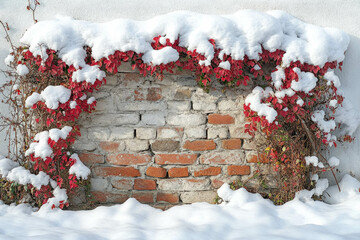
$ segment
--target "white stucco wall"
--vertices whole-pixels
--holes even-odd
[[[353,104],[359,112],[360,110],[360,7],[360,0],[299,0],[295,1],[285,0],[199,0],[168,0],[164,1],[136,0],[60,0],[39,0],[41,4],[36,12],[38,20],[52,19],[57,14],[68,15],[80,19],[101,22],[108,21],[117,18],[130,18],[140,20],[147,19],[160,14],[178,10],[187,10],[210,14],[230,14],[241,9],[251,9],[262,11],[278,9],[283,10],[307,22],[326,27],[335,27],[343,30],[351,36],[351,40],[344,63],[343,72],[339,73],[345,95]],[[11,29],[10,33],[15,43],[19,40],[24,31],[33,24],[31,12],[26,10],[27,0],[0,0],[0,19],[9,23]],[[332,152],[341,159],[340,173],[351,172],[360,178],[360,129],[355,134],[356,139],[353,143],[340,146]],[[8,45],[3,38],[4,34],[1,28],[0,49],[0,69],[5,69],[3,60],[8,53]],[[0,152],[6,152],[6,143],[0,140]],[[2,106],[0,111],[6,111],[6,107]],[[1,74],[0,81],[4,80]]]

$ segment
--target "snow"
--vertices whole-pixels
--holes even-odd
[[[278,65],[276,71],[272,72],[271,74],[272,82],[274,86],[276,89],[280,89],[281,86],[282,88],[282,82],[285,78],[285,73],[283,68],[279,66]]]
[[[317,86],[316,85],[316,84],[318,80],[314,75],[313,73],[309,72],[303,72],[298,68],[293,68],[294,72],[296,72],[298,76],[298,80],[299,81],[293,80],[291,84],[291,88],[296,91],[302,91],[306,93],[308,93]]]
[[[100,66],[91,66],[87,65],[81,69],[76,70],[72,75],[72,80],[75,82],[80,82],[85,81],[89,83],[94,84],[96,80],[96,79],[103,80],[101,79],[105,78],[105,72],[100,70],[99,67]]]
[[[151,63],[155,65],[164,64],[178,60],[179,56],[178,52],[170,46],[165,47],[159,50],[154,50],[150,44],[153,38],[161,35],[169,39],[172,43],[179,38],[180,46],[186,47],[191,51],[195,50],[204,55],[206,59],[199,61],[199,64],[209,65],[214,56],[214,49],[208,39],[214,39],[217,45],[221,50],[220,57],[225,53],[236,59],[242,59],[246,54],[251,59],[259,60],[259,55],[262,51],[262,46],[269,51],[280,49],[286,51],[283,62],[284,66],[297,60],[308,63],[321,66],[330,61],[343,61],[345,51],[349,43],[349,36],[342,31],[330,28],[323,28],[305,23],[282,11],[270,11],[266,13],[257,12],[252,10],[242,10],[230,15],[219,16],[213,15],[207,15],[190,12],[175,12],[155,17],[146,21],[137,21],[126,19],[119,19],[104,23],[94,23],[75,19],[65,16],[57,16],[55,20],[41,21],[27,30],[21,39],[22,44],[29,45],[29,50],[36,56],[47,58],[46,47],[58,51],[59,57],[69,65],[74,65],[76,69],[82,68],[74,78],[78,81],[92,81],[95,75],[100,74],[96,67],[87,66],[84,61],[85,53],[84,46],[91,46],[92,54],[96,61],[111,54],[117,50],[124,51],[130,50],[143,54],[142,58],[145,63]]]
[[[145,64],[146,63],[151,63],[154,65],[166,64],[170,62],[174,62],[178,60],[179,58],[179,54],[176,50],[171,47],[165,47],[159,50],[152,50],[148,51],[144,54],[142,58]]]
[[[335,108],[338,102],[336,99],[332,99],[331,101],[330,99],[329,105],[330,107],[334,107]]]
[[[4,63],[7,65],[5,66],[9,66],[12,64],[10,63],[14,61],[14,56],[10,54],[5,58]]]
[[[250,106],[251,110],[255,111],[260,116],[264,116],[270,124],[274,121],[277,116],[277,114],[276,110],[269,106],[269,104],[263,103],[261,101],[272,93],[272,92],[271,88],[267,87],[265,90],[262,88],[258,86],[256,86],[252,91],[246,98],[245,101],[245,105],[250,104]]]
[[[7,180],[15,182],[24,185],[30,184],[40,190],[41,186],[44,185],[48,185],[49,183],[50,177],[45,173],[41,171],[36,175],[35,174],[31,174],[30,171],[21,166],[15,168],[10,171],[6,177]]]
[[[220,62],[219,67],[225,69],[226,70],[230,70],[231,69],[231,65],[229,61],[222,61],[224,62]]]
[[[317,110],[315,111],[314,111],[311,117],[311,120],[317,124],[320,129],[321,130],[325,132],[325,133],[329,133],[331,130],[335,129],[336,125],[335,121],[333,120],[326,120],[324,119],[325,113],[323,110]]]
[[[22,64],[19,64],[17,67],[16,72],[17,70],[17,74],[21,75],[19,76],[24,76],[28,74],[29,72],[29,70],[26,65]]]
[[[50,179],[48,175],[41,171],[37,174],[31,174],[30,171],[19,165],[18,163],[11,160],[7,158],[0,156],[0,173],[1,177],[14,182],[25,185],[30,184],[31,184],[38,189],[40,189],[42,185],[48,185]]]
[[[329,187],[328,179],[324,178],[325,179],[318,179],[316,183],[316,185],[314,190],[314,194],[317,196],[321,196],[325,190]]]
[[[66,88],[62,85],[56,86],[49,85],[40,94],[36,92],[32,93],[26,100],[25,105],[27,108],[31,107],[39,101],[45,101],[46,106],[49,108],[54,110],[58,108],[60,102],[61,104],[66,103],[70,98],[71,94],[71,90]]]
[[[310,165],[311,164],[316,167],[317,165],[318,167],[318,162],[319,162],[317,157],[315,156],[307,156],[305,157],[306,165]]]
[[[41,157],[45,161],[46,157],[50,157],[53,152],[48,142],[49,138],[54,141],[57,142],[60,138],[62,139],[66,139],[72,128],[68,126],[64,126],[61,130],[55,128],[48,131],[44,131],[36,134],[34,138],[34,140],[38,142],[32,142],[29,147],[29,149],[25,152],[25,156],[28,156],[33,153],[35,157]]]
[[[181,240],[186,239],[200,240],[205,239],[223,240],[238,239],[266,239],[270,240],[287,239],[358,239],[360,235],[360,195],[359,190],[360,182],[347,174],[340,183],[342,191],[338,192],[337,187],[333,186],[327,189],[334,204],[330,205],[320,201],[315,201],[305,197],[305,191],[302,198],[297,198],[281,206],[275,206],[268,200],[263,199],[260,195],[249,193],[244,189],[232,191],[227,184],[220,188],[218,193],[225,201],[219,205],[200,203],[173,207],[168,210],[164,211],[142,204],[131,198],[124,203],[109,207],[101,206],[93,210],[81,211],[72,211],[56,209],[51,210],[52,201],[37,212],[28,205],[22,204],[17,206],[0,204],[0,239],[55,239],[89,240],[136,239],[142,240],[159,239]],[[56,189],[54,195],[60,199],[66,198],[61,189]]]
[[[71,90],[66,88],[63,86],[53,86],[49,85],[51,86],[47,86],[41,93],[42,98],[45,100],[45,103],[48,108],[53,109],[57,109],[59,105],[59,103],[66,103],[69,99],[71,95]]]
[[[83,164],[77,154],[72,154],[70,157],[70,158],[75,160],[75,163],[71,166],[69,170],[69,174],[75,174],[78,179],[87,179],[90,174],[90,169]]]
[[[96,101],[95,97],[89,97],[91,98],[87,99],[87,104],[89,104],[89,105],[93,103],[95,101]]]
[[[324,78],[328,81],[328,85],[330,85],[332,82],[336,88],[339,88],[341,85],[340,81],[338,77],[334,72],[334,70],[329,70],[325,73]]]

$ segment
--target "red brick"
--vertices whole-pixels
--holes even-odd
[[[149,176],[153,177],[162,178],[166,177],[167,173],[167,170],[163,168],[159,167],[155,167],[151,166],[149,167],[148,167],[146,171],[146,175]]]
[[[104,177],[109,176],[115,176],[132,177],[136,177],[140,176],[140,171],[137,169],[133,167],[95,167],[93,171],[96,176],[100,176]]]
[[[242,140],[240,139],[225,139],[227,140],[222,140],[222,148],[230,150],[239,149],[241,149],[242,144]]]
[[[146,99],[145,98],[141,88],[137,88],[139,89],[134,90],[134,100],[138,101],[142,101]]]
[[[147,92],[146,100],[149,101],[157,101],[161,99],[162,99],[162,92],[161,88],[149,88]]]
[[[125,73],[123,74],[124,78],[123,76],[123,81],[129,81],[140,82],[138,81],[143,80],[142,76],[140,74],[136,73]]]
[[[140,165],[149,163],[151,160],[151,156],[149,155],[144,155],[126,154],[112,154],[107,157],[107,161],[112,164],[121,165]]]
[[[211,180],[211,184],[215,189],[216,187],[216,189],[221,187],[224,183],[225,182],[219,179],[213,179]]]
[[[116,193],[118,194],[112,193],[95,191],[91,193],[93,197],[96,202],[105,203],[123,203],[129,198],[129,194],[121,193]]]
[[[250,163],[269,163],[269,159],[266,156],[266,154],[255,154],[247,156],[247,162]]]
[[[139,201],[139,202],[144,203],[152,203],[154,202],[153,193],[147,192],[134,192],[132,195],[132,197]]]
[[[211,124],[233,124],[235,122],[233,117],[229,115],[213,114],[209,114],[208,117],[208,123]]]
[[[155,163],[160,164],[194,164],[197,158],[197,154],[158,154],[156,155],[155,156]]]
[[[221,170],[222,171],[220,167],[209,167],[207,168],[202,170],[196,171],[195,170],[194,175],[195,177],[204,176],[213,176],[221,174]]]
[[[179,201],[179,196],[178,194],[168,193],[157,193],[157,196],[156,201],[159,202],[178,203]]]
[[[186,141],[186,142],[183,147],[186,149],[193,151],[199,151],[214,150],[216,147],[216,143],[212,140],[196,140],[196,141],[189,142],[191,141]]]
[[[133,189],[133,185],[132,180],[128,179],[112,179],[111,182],[112,186],[117,189],[122,190],[131,190]]]
[[[100,163],[104,163],[104,156],[100,154],[88,153],[82,153],[78,155],[80,156],[79,157],[82,162],[87,165],[95,164]]]
[[[101,149],[107,152],[117,152],[119,147],[120,143],[116,142],[100,142],[100,144],[99,144]]]
[[[134,182],[134,189],[137,190],[155,190],[156,188],[156,181],[148,179],[135,179]]]
[[[169,177],[185,177],[189,176],[188,169],[187,167],[183,168],[172,168],[168,170],[168,173]]]
[[[228,166],[228,175],[249,175],[250,173],[250,168],[249,166],[241,165],[232,165]]]

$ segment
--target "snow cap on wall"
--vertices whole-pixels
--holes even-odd
[[[270,51],[280,49],[286,52],[283,58],[283,66],[296,61],[322,66],[327,62],[337,61],[341,62],[344,58],[344,53],[349,43],[349,36],[340,30],[329,28],[324,28],[305,23],[294,17],[282,11],[272,11],[265,13],[249,10],[242,10],[230,15],[220,16],[199,14],[191,12],[175,12],[159,16],[146,21],[137,21],[125,19],[119,19],[104,23],[94,23],[85,21],[75,20],[69,17],[59,16],[53,20],[39,22],[30,28],[22,37],[21,42],[30,46],[30,51],[35,55],[39,55],[46,59],[46,47],[60,52],[59,56],[69,65],[73,65],[77,68],[85,66],[84,58],[86,53],[83,47],[88,46],[92,48],[92,54],[96,61],[112,54],[117,50],[125,52],[130,50],[143,54],[143,62],[150,62],[155,65],[175,61],[179,58],[172,49],[160,50],[154,50],[151,46],[152,39],[160,35],[167,38],[172,42],[179,38],[180,45],[191,51],[195,50],[206,57],[202,64],[209,65],[214,55],[214,48],[208,39],[214,39],[218,48],[222,50],[220,54],[230,54],[234,60],[241,60],[246,55],[252,59],[258,60],[263,48]]]

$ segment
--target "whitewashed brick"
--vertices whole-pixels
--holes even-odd
[[[195,110],[208,112],[215,111],[216,109],[216,103],[212,102],[205,102],[199,101],[201,102],[193,102],[193,109]]]
[[[166,102],[150,102],[146,101],[142,102],[138,101],[139,102],[119,102],[118,101],[117,106],[120,111],[139,111],[143,110],[149,111],[153,111],[160,110],[158,111],[164,110],[168,107],[167,106]]]
[[[94,140],[103,141],[107,141],[109,138],[110,134],[110,130],[108,128],[92,127],[93,128],[88,128],[88,133],[89,139]]]
[[[127,140],[125,141],[126,147],[127,150],[130,151],[136,152],[148,150],[149,148],[149,142],[146,140],[133,139],[131,140]]]
[[[228,138],[228,128],[226,127],[212,127],[207,130],[207,138],[209,139],[222,138],[220,139]]]
[[[77,150],[80,151],[92,151],[96,149],[97,145],[92,141],[87,140],[87,142],[76,140],[72,146],[72,148]]]
[[[238,110],[237,105],[235,102],[236,101],[230,100],[223,100],[218,103],[218,109],[221,111],[227,111]]]
[[[116,140],[126,139],[130,139],[134,138],[134,130],[133,128],[123,127],[113,127],[111,130],[110,136],[109,140],[111,141]]]
[[[196,192],[185,192],[180,194],[180,199],[181,199],[183,203],[190,203],[201,202],[214,203],[217,193],[214,191],[198,191]]]
[[[183,128],[168,128],[164,127],[166,128],[159,128],[157,132],[157,138],[164,139],[177,138],[181,138],[183,133]]]
[[[191,127],[189,127],[185,128],[185,136],[188,138],[206,138],[206,129],[204,124],[203,126]]]
[[[235,125],[229,127],[230,137],[233,138],[252,139],[251,138],[253,137],[247,133],[244,132],[245,128],[244,127],[240,127]]]
[[[191,180],[193,179],[160,179],[157,181],[158,185],[158,189],[160,190],[181,191],[186,191],[205,190],[209,190],[210,188],[210,179],[197,179],[193,181]]]
[[[108,179],[100,178],[91,178],[91,190],[94,191],[106,191],[109,186],[109,182]]]
[[[135,124],[139,123],[140,119],[140,118],[139,114],[135,113],[131,113],[127,114],[110,114],[94,115],[91,120],[91,125],[98,126],[113,126],[129,124]]]
[[[159,112],[147,112],[143,114],[142,114],[141,118],[142,124],[149,125],[157,126],[161,126],[165,125],[165,117],[164,112],[157,111]]]
[[[139,139],[145,139],[143,140],[154,139],[156,136],[156,129],[152,128],[136,128],[136,137]]]
[[[203,124],[206,122],[206,116],[205,116],[202,114],[180,114],[170,113],[167,118],[167,122],[169,125],[184,126],[195,126]]]
[[[103,112],[112,113],[117,111],[116,105],[112,98],[110,97],[106,97],[108,98],[97,99],[97,102],[95,108],[95,112]]]
[[[168,110],[172,112],[186,112],[190,110],[191,106],[191,105],[190,101],[168,101]]]

